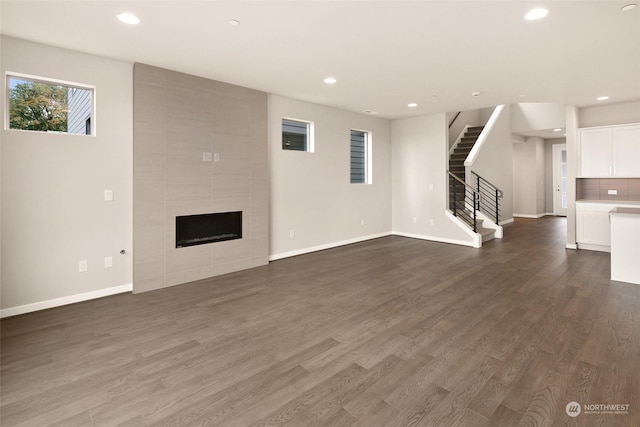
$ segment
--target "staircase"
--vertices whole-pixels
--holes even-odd
[[[458,143],[453,147],[453,151],[450,152],[449,163],[449,171],[457,176],[461,181],[466,182],[466,169],[464,163],[466,159],[478,138],[484,127],[482,126],[478,126],[476,127],[468,127]],[[464,193],[463,189],[457,188],[462,191],[456,193],[454,199],[454,186],[460,184],[455,182],[450,182],[449,191],[449,202],[450,200],[449,208],[454,211],[454,200],[457,200],[459,204],[464,198]]]
[[[449,171],[453,173],[463,181],[465,181],[465,168],[464,163],[466,159],[478,138],[484,127],[482,126],[475,127],[468,127],[458,144],[454,146],[454,151],[450,154],[449,163]]]
[[[502,196],[502,192],[490,183],[473,172],[473,186],[466,183],[466,168],[464,163],[482,131],[483,127],[468,127],[460,139],[452,148],[449,159],[449,209],[454,215],[481,237],[481,241],[485,242],[501,236],[501,227],[497,226],[500,230],[500,235],[496,236],[496,228],[482,227],[491,223],[499,224],[499,200]]]

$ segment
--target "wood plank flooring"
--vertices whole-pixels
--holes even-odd
[[[1,323],[1,426],[368,426],[640,426],[640,286],[610,281],[609,254],[564,249],[565,219],[548,217],[538,220],[519,219],[505,231],[505,239],[488,242],[481,250],[393,236],[274,262],[267,266],[140,295],[125,294],[5,319]],[[586,404],[629,404],[628,414],[587,414]],[[570,401],[580,402],[583,413],[572,419],[564,410]]]

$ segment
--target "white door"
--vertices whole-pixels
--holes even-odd
[[[553,177],[554,199],[554,215],[561,216],[567,216],[567,153],[566,144],[557,144],[552,146],[553,148]]]

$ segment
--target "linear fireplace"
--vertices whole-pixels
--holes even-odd
[[[176,248],[185,247],[242,238],[242,211],[235,212],[213,213],[195,215],[179,216],[176,217]]]

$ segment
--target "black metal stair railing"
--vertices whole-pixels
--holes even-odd
[[[499,225],[500,219],[500,201],[503,196],[503,192],[493,184],[476,173],[471,170],[472,177],[474,181],[474,190],[478,195],[478,200],[477,209],[493,219],[496,224]]]
[[[471,227],[476,233],[478,229],[477,222],[478,224],[477,212],[480,205],[480,195],[473,187],[466,183],[451,171],[447,171],[448,175],[449,189],[449,208],[453,214]]]

